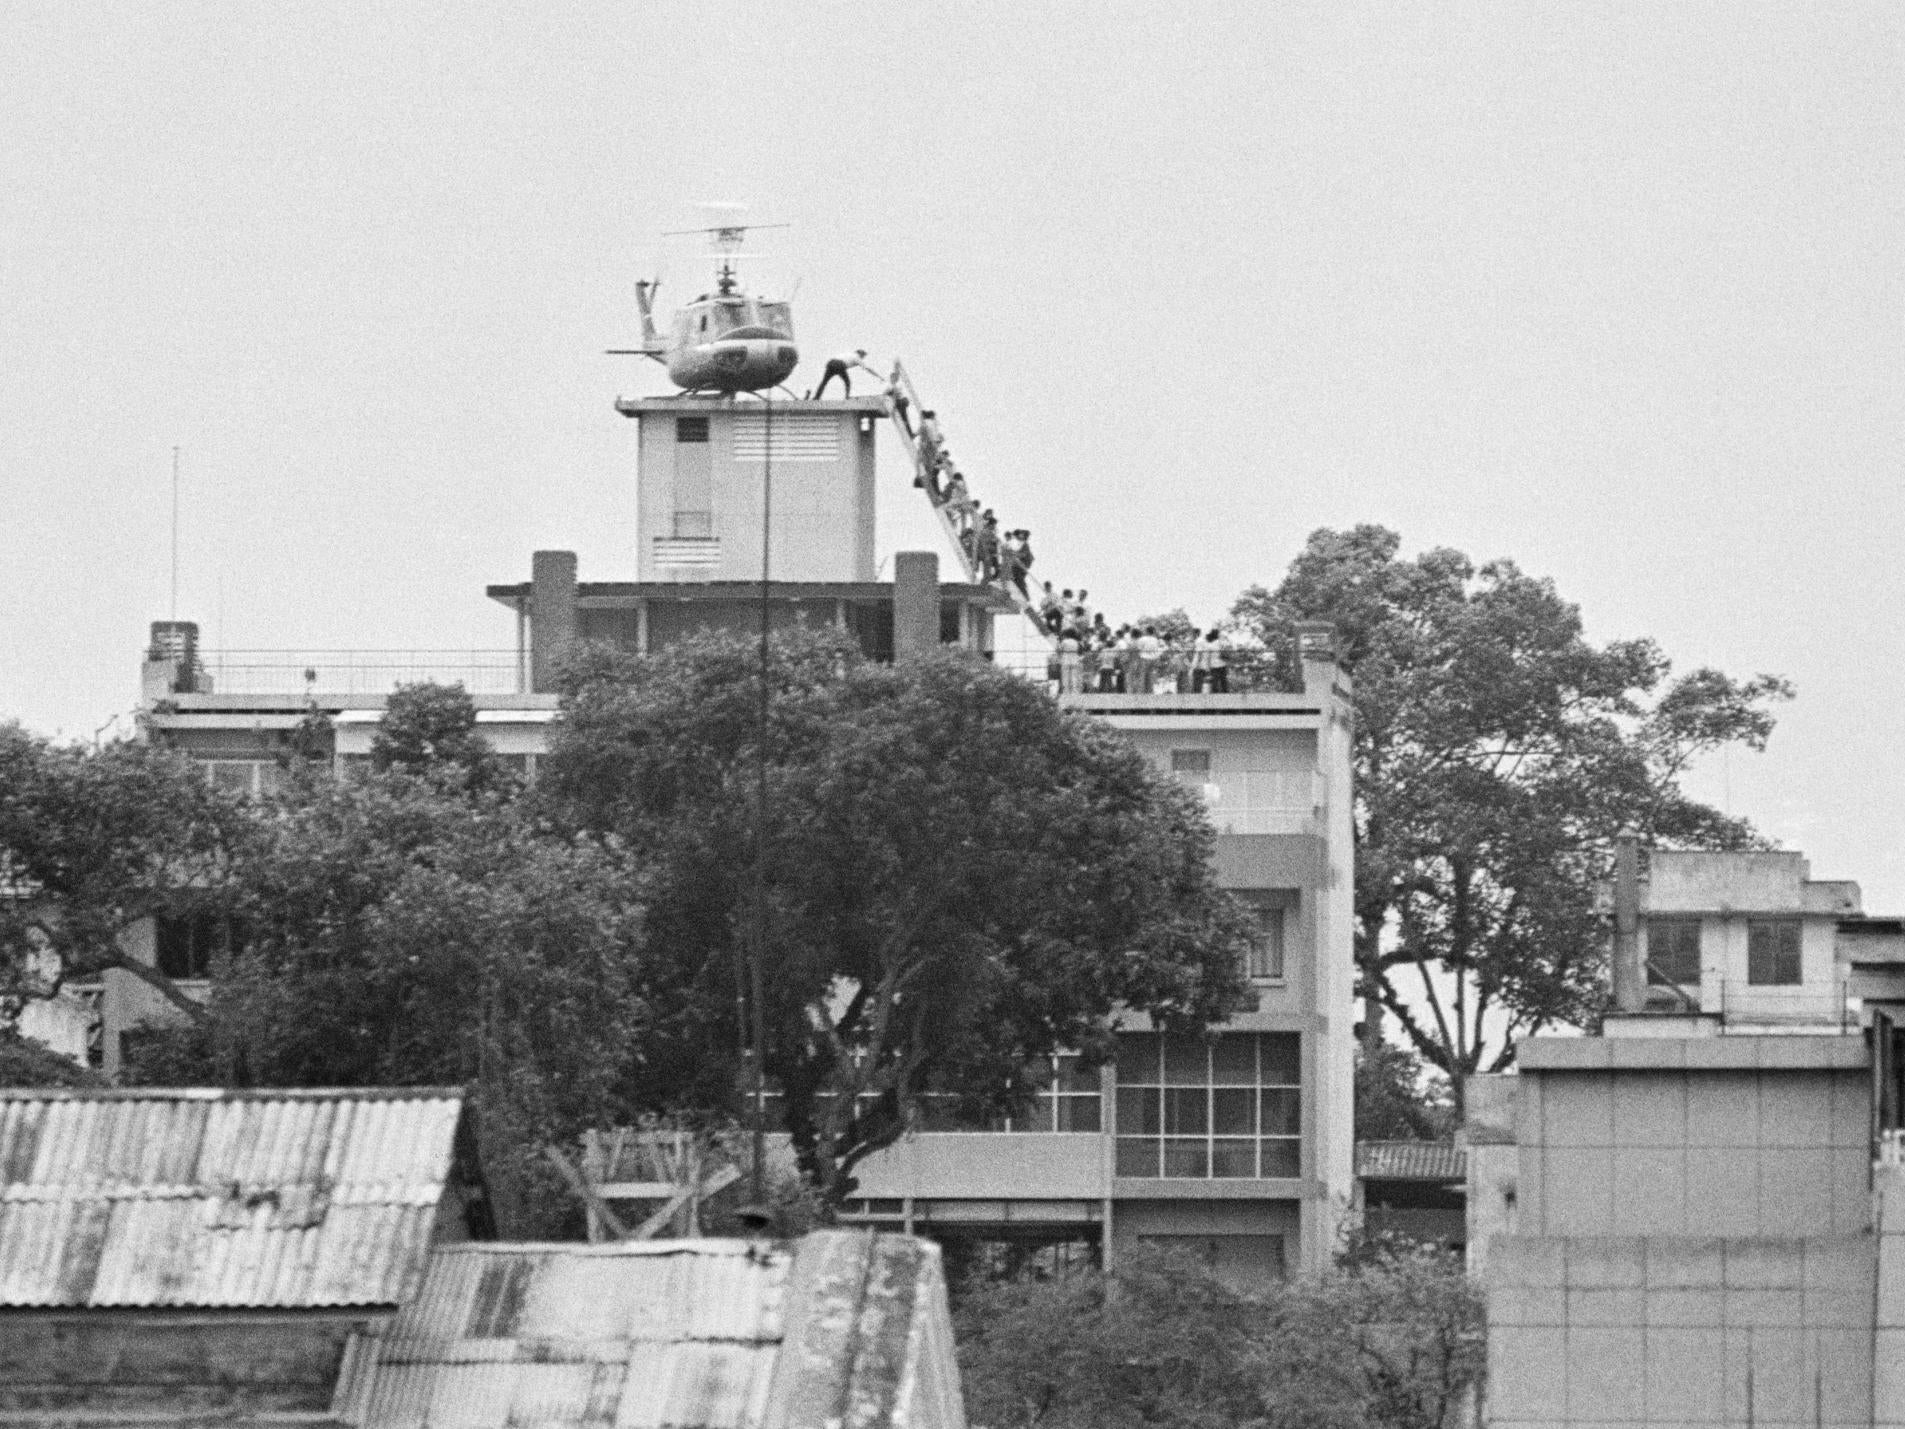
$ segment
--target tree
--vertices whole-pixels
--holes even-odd
[[[1088,1273],[1061,1280],[976,1284],[955,1301],[955,1322],[969,1415],[995,1429],[1088,1429],[1141,1425],[1175,1429],[1252,1425],[1291,1429],[1442,1429],[1472,1393],[1484,1369],[1484,1324],[1480,1297],[1452,1256],[1419,1252],[1382,1257],[1364,1265],[1266,1286],[1251,1296],[1231,1290],[1186,1259],[1141,1252],[1111,1277]]]
[[[941,1094],[971,1114],[1007,1112],[1031,1095],[1035,1063],[1061,1048],[1108,1054],[1110,1017],[1121,1004],[1190,1028],[1224,1016],[1239,998],[1248,919],[1214,884],[1209,864],[1213,835],[1201,809],[1116,735],[969,655],[954,651],[886,668],[825,637],[795,634],[776,643],[771,660],[765,821],[760,820],[760,658],[751,643],[709,637],[643,659],[599,654],[575,672],[540,789],[551,818],[623,845],[650,873],[649,924],[655,1029],[645,1050],[644,1093],[656,1107],[733,1105],[744,1070],[741,1007],[753,934],[757,828],[764,829],[766,1065],[804,1170],[832,1205],[851,1192],[853,1166],[903,1133],[924,1094]]]
[[[496,786],[502,770],[488,742],[477,733],[475,704],[462,684],[444,685],[432,681],[399,685],[389,697],[369,750],[371,767],[380,772],[395,769],[430,776],[476,792]]]
[[[1455,1116],[1446,1081],[1436,1073],[1430,1073],[1415,1050],[1386,1041],[1358,1047],[1354,1076],[1354,1128],[1357,1141],[1405,1140],[1442,1141],[1453,1135]]]
[[[1295,620],[1331,619],[1356,686],[1356,949],[1368,1047],[1379,1045],[1387,1012],[1419,1052],[1453,1079],[1510,1065],[1518,1038],[1558,1024],[1587,1024],[1604,1006],[1604,931],[1592,894],[1609,873],[1611,836],[1627,825],[1666,845],[1723,849],[1756,846],[1754,829],[1689,797],[1679,783],[1693,759],[1731,744],[1762,750],[1774,726],[1769,706],[1792,693],[1785,681],[1765,674],[1741,681],[1704,667],[1677,678],[1653,641],[1623,640],[1597,646],[1584,639],[1579,611],[1546,580],[1529,576],[1505,559],[1480,566],[1447,548],[1400,560],[1398,536],[1376,525],[1316,531],[1275,591],[1253,586],[1238,599],[1232,617],[1272,650],[1288,651]]]
[[[0,725],[0,885],[0,1025],[11,1025],[27,999],[57,995],[63,983],[118,968],[152,986],[191,1020],[204,1012],[157,969],[129,953],[123,935],[141,920],[202,910],[225,899],[232,852],[252,820],[242,800],[211,787],[201,767],[185,756],[144,743],[119,741],[100,748],[58,745],[11,724]]]
[[[640,878],[628,862],[597,842],[551,833],[504,794],[468,794],[419,775],[396,772],[343,781],[312,779],[261,823],[232,869],[233,906],[247,931],[243,946],[213,972],[208,1025],[158,1040],[137,1076],[174,1076],[197,1065],[197,1078],[238,1085],[377,1086],[466,1085],[471,1089],[500,1224],[513,1236],[557,1230],[573,1208],[540,1165],[545,1146],[626,1117],[615,1092],[644,1038],[645,1012],[639,989]]]

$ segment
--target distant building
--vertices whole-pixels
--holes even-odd
[[[1361,1214],[1362,1229],[1371,1237],[1395,1236],[1460,1252],[1467,1245],[1467,1153],[1464,1146],[1438,1142],[1404,1141],[1357,1142],[1355,1150],[1356,1206]]]
[[[1614,899],[1639,925],[1632,943],[1616,942],[1616,983],[1641,1007],[1608,1015],[1602,1036],[1529,1038],[1519,1046],[1517,1075],[1472,1079],[1468,1099],[1479,1134],[1470,1139],[1471,1261],[1482,1266],[1489,1289],[1489,1411],[1495,1422],[1545,1426],[1730,1424],[1861,1425],[1905,1423],[1905,1171],[1900,1165],[1899,1017],[1905,1010],[1905,928],[1861,914],[1856,884],[1814,882],[1797,854],[1695,854],[1654,851],[1647,878]]]
[[[265,1419],[284,1425],[325,1423],[350,1338],[386,1320],[417,1293],[431,1247],[485,1229],[486,1206],[458,1091],[205,1091],[0,1091],[0,1423],[112,1424]]]

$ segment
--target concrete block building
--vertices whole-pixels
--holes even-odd
[[[1482,1134],[1471,1145],[1471,1249],[1489,1285],[1490,1416],[1497,1425],[1869,1425],[1905,1422],[1905,1377],[1899,1374],[1905,1299],[1905,1178],[1898,1152],[1896,1011],[1905,1001],[1898,920],[1865,918],[1855,884],[1812,882],[1799,855],[1653,853],[1648,876],[1627,894],[1641,934],[1615,956],[1632,958],[1631,985],[1644,991],[1644,1009],[1610,1015],[1600,1037],[1536,1037],[1521,1044],[1518,1074],[1471,1083]]]
[[[1167,1037],[1136,1016],[1122,1021],[1116,1066],[1084,1072],[1071,1057],[1056,1058],[1037,1109],[1006,1127],[952,1128],[934,1122],[866,1166],[852,1220],[1011,1250],[1115,1259],[1119,1249],[1147,1240],[1190,1248],[1240,1285],[1325,1262],[1352,1197],[1351,693],[1325,627],[1304,632],[1301,692],[1248,694],[1066,694],[1067,707],[1116,727],[1164,771],[1205,798],[1217,830],[1218,879],[1256,910],[1262,930],[1249,970],[1257,1005],[1208,1038]],[[285,743],[312,710],[328,715],[339,768],[367,755],[389,688],[408,679],[462,681],[476,700],[480,732],[530,777],[559,714],[556,676],[581,641],[649,653],[700,630],[759,631],[764,596],[770,625],[838,628],[880,661],[947,644],[990,658],[1015,604],[998,586],[941,580],[933,553],[898,552],[885,582],[874,549],[877,444],[886,398],[773,403],[680,396],[617,403],[637,425],[638,526],[633,579],[584,580],[572,552],[535,552],[528,579],[486,588],[517,617],[515,648],[448,657],[416,652],[203,652],[191,624],[156,624],[145,666],[141,729],[205,760],[209,778],[248,791],[269,786]],[[171,1013],[144,983],[116,973],[103,990],[106,1068],[117,1068],[125,1038]],[[189,985],[204,970],[217,930],[175,921],[136,934],[137,951]]]

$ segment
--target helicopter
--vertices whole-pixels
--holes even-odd
[[[666,338],[654,326],[653,303],[660,279],[636,282],[636,297],[642,325],[642,347],[610,350],[611,355],[645,355],[665,365],[670,380],[686,391],[742,392],[773,388],[790,376],[798,362],[789,301],[768,301],[742,292],[735,264],[747,255],[738,251],[749,229],[788,226],[727,223],[701,229],[674,231],[662,236],[708,235],[719,260],[715,288],[677,311]]]

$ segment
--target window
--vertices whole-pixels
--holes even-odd
[[[1040,1077],[1042,1088],[1028,1114],[1009,1119],[1005,1124],[1008,1131],[1069,1133],[1078,1132],[1098,1133],[1101,1129],[1101,1097],[1098,1071],[1079,1072],[1077,1056],[1068,1054],[1053,1058]]]
[[[1207,749],[1175,749],[1170,754],[1172,776],[1181,785],[1210,803],[1217,802],[1218,787],[1211,781],[1211,751]]]
[[[1102,1101],[1098,1070],[1081,1071],[1076,1054],[1065,1054],[1053,1058],[1034,1073],[1040,1088],[1028,1110],[1011,1118],[962,1114],[957,1096],[933,1092],[919,1098],[919,1129],[929,1131],[974,1131],[1032,1133],[1100,1133],[1102,1129]]]
[[[1285,979],[1285,957],[1289,916],[1296,906],[1296,890],[1260,889],[1232,890],[1234,895],[1251,911],[1258,923],[1257,936],[1248,957],[1245,974],[1253,980],[1279,982]]]
[[[209,912],[160,917],[154,919],[157,969],[166,977],[177,980],[205,979],[210,975],[214,956],[236,945],[239,940],[233,924],[228,919]]]
[[[1748,923],[1748,982],[1752,985],[1797,985],[1801,982],[1800,925],[1798,919],[1751,919]]]
[[[1145,1033],[1119,1036],[1116,1168],[1118,1176],[1202,1179],[1294,1178],[1301,1174],[1300,1033],[1233,1033],[1204,1037]]]
[[[709,430],[709,421],[707,417],[688,416],[676,418],[675,431],[677,443],[686,444],[706,444],[710,441]]]
[[[1646,923],[1647,965],[1647,983],[1658,986],[1667,985],[1689,988],[1698,987],[1701,978],[1700,941],[1701,924],[1697,918],[1649,918]]]

